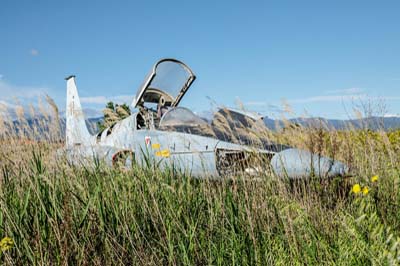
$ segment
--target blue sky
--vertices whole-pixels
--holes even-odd
[[[0,7],[0,103],[14,104],[16,97],[24,102],[36,101],[37,95],[46,93],[55,99],[61,110],[65,108],[65,77],[75,73],[83,107],[101,109],[107,100],[131,102],[131,98],[153,64],[160,58],[173,57],[186,62],[197,75],[197,79],[181,103],[199,112],[208,109],[215,103],[227,106],[235,106],[239,101],[248,109],[273,117],[279,116],[287,103],[293,112],[285,115],[290,116],[304,115],[334,118],[346,118],[362,103],[370,102],[379,113],[383,109],[389,115],[400,114],[400,1],[194,1],[35,1],[3,0]]]

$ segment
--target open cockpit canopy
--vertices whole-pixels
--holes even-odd
[[[175,59],[162,59],[155,64],[142,85],[138,90],[132,105],[135,107],[143,107],[145,103],[157,104],[168,107],[168,106],[177,107],[180,101],[195,79],[195,75],[187,65]]]

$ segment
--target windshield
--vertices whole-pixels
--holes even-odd
[[[203,125],[208,123],[199,117],[195,115],[192,111],[186,108],[182,107],[178,107],[176,108],[170,109],[163,117],[160,122],[160,127],[162,126],[166,126],[187,125]]]
[[[161,101],[167,106],[177,106],[179,102],[195,78],[193,72],[183,63],[174,59],[163,59],[158,62],[150,73],[146,78],[143,85],[138,89],[133,106],[143,105],[145,103],[158,103]]]
[[[159,129],[166,131],[172,131],[183,132],[203,136],[212,137],[216,137],[210,125],[205,121],[199,117],[194,114],[193,112],[186,108],[182,107],[177,107],[171,109],[165,113],[160,122]]]

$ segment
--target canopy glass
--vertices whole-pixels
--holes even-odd
[[[178,105],[180,101],[188,89],[195,79],[195,76],[191,69],[183,63],[175,59],[164,59],[157,62],[150,73],[149,73],[144,82],[137,91],[133,104],[134,107],[138,107],[142,106],[146,103],[156,103],[165,106],[170,106],[174,107]]]

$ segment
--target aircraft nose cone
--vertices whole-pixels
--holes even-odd
[[[335,161],[327,157],[320,156],[316,155],[304,150],[294,149],[293,148],[285,150],[274,155],[271,161],[271,165],[275,173],[280,177],[287,177],[292,179],[308,177],[312,175],[323,177],[345,176],[349,170],[347,166],[339,161]]]

